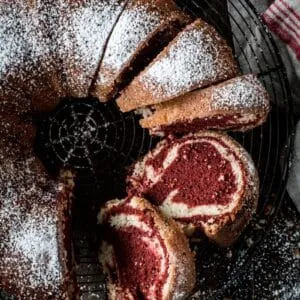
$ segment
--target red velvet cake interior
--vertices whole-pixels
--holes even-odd
[[[108,275],[110,280],[109,289],[111,296],[118,289],[117,298],[112,297],[112,299],[170,299],[165,297],[174,287],[174,279],[170,275],[180,266],[180,262],[174,266],[174,258],[171,256],[176,256],[176,252],[171,254],[168,244],[164,237],[164,229],[161,229],[159,223],[154,215],[159,214],[147,204],[142,208],[139,206],[144,204],[145,200],[133,197],[132,199],[113,201],[101,211],[99,218],[103,231],[102,235],[104,240],[102,244],[100,258],[105,271]],[[189,252],[187,242],[185,251]],[[182,235],[179,229],[177,234]],[[180,285],[185,281],[181,279]],[[167,224],[161,217],[161,221]],[[179,268],[181,273],[183,268]],[[190,285],[193,285],[193,281],[191,281]]]
[[[158,205],[162,205],[165,199],[173,192],[178,191],[171,201],[180,203],[183,202],[189,207],[195,207],[199,205],[221,204],[224,205],[229,204],[231,196],[236,190],[236,177],[233,172],[232,167],[229,161],[223,158],[210,142],[204,140],[203,142],[193,143],[188,143],[179,148],[177,152],[178,159],[175,159],[171,165],[164,171],[159,181],[148,190],[144,195],[150,200],[155,201]],[[155,159],[146,163],[146,165],[163,165],[163,162],[167,159],[168,149],[164,149]]]
[[[114,238],[110,242],[115,245],[117,262],[119,269],[120,282],[122,286],[126,286],[132,291],[136,292],[135,296],[138,296],[139,294],[146,295],[150,288],[157,285],[158,287],[155,292],[155,297],[161,298],[161,286],[167,274],[164,272],[161,276],[159,275],[160,263],[162,258],[156,253],[154,247],[156,246],[150,244],[150,237],[148,241],[142,238],[143,232],[132,227],[127,230],[113,231],[111,233]]]
[[[252,161],[248,156],[243,148],[224,134],[211,132],[201,132],[195,135],[191,135],[178,139],[170,137],[163,141],[149,154],[136,164],[128,178],[128,194],[136,193],[144,196],[159,207],[163,213],[174,218],[184,225],[191,225],[205,231],[208,225],[213,226],[224,222],[224,218],[239,210],[245,197],[248,197],[248,186],[253,186],[256,195],[257,186],[249,181],[257,174]]]
[[[161,262],[166,254],[165,249],[160,239],[155,235],[158,233],[152,232],[147,234],[144,230],[138,228],[132,225],[128,225],[127,227],[121,228],[112,227],[107,229],[106,236],[108,243],[112,244],[115,250],[116,263],[119,269],[119,277],[120,285],[124,288],[129,288],[133,293],[136,298],[139,295],[147,295],[151,287],[157,300],[161,298],[162,286],[167,275],[166,270],[161,270]],[[133,221],[135,220],[137,215],[132,211],[127,217]]]
[[[249,115],[235,113],[237,114],[234,114],[213,115],[209,117],[201,118],[196,118],[192,120],[177,121],[168,125],[157,126],[157,127],[150,129],[151,134],[157,135],[166,136],[170,134],[183,134],[191,132],[196,132],[203,129],[230,130],[237,130],[244,131],[253,127],[255,127],[259,124],[263,122],[265,118],[265,114],[247,114]]]

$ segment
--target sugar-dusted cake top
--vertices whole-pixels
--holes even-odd
[[[232,77],[236,72],[236,65],[232,56],[231,49],[219,35],[214,28],[201,20],[197,20],[180,33],[176,38],[156,59],[141,75],[139,80],[158,97],[174,97],[195,88]]]
[[[120,14],[122,13],[126,1],[120,0],[106,0],[102,1],[92,0],[79,1],[69,4],[66,0],[61,11],[58,11],[59,17],[59,28],[58,42],[56,42],[56,50],[59,59],[62,63],[62,77],[66,86],[67,94],[77,97],[86,97],[91,86],[93,80],[97,73],[100,61],[111,33],[115,26]]]
[[[246,110],[249,109],[253,110],[257,109],[261,110],[268,109],[269,105],[269,98],[267,92],[256,76],[253,74],[249,74],[243,76],[237,77],[215,87],[211,89],[212,93],[211,97],[212,99],[211,104],[214,109],[222,108],[233,109],[242,109]]]
[[[237,65],[233,57],[232,51],[225,41],[212,26],[200,19],[198,19],[185,27],[159,54],[122,92],[117,101],[117,103],[123,112],[154,104],[165,102],[185,94],[198,88],[202,88],[236,76],[238,72]]]
[[[33,157],[29,157],[23,160],[17,160],[1,159],[0,178],[0,220],[1,224],[0,233],[0,266],[1,286],[16,295],[28,295],[34,299],[40,299],[48,295],[60,300],[65,292],[64,283],[67,279],[63,252],[64,248],[63,236],[61,235],[62,225],[66,221],[62,219],[64,209],[67,200],[63,196],[63,186],[55,182],[47,175],[37,159]]]
[[[163,24],[168,23],[171,19],[175,20],[184,14],[177,9],[172,1],[146,1],[136,0],[129,2],[126,8],[120,17],[118,22],[115,27],[109,41],[105,55],[103,59],[102,66],[104,68],[110,68],[113,70],[118,70],[123,67],[136,52],[155,33],[161,29]]]

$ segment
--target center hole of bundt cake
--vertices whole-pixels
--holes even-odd
[[[96,98],[88,98],[84,99],[66,99],[38,125],[38,136],[36,144],[38,149],[38,152],[42,154],[46,153],[48,157],[46,163],[51,162],[53,166],[63,164],[71,167],[77,170],[91,171],[93,174],[100,171],[115,168],[119,170],[124,166],[132,162],[141,152],[149,149],[148,139],[150,139],[145,130],[138,126],[138,118],[132,113],[122,114],[115,103],[111,102],[106,104],[100,103]]]
[[[203,142],[188,143],[179,147],[176,154],[176,158],[163,171],[160,180],[153,186],[148,191],[146,196],[150,199],[160,204],[168,199],[174,202],[184,203],[188,206],[192,207],[200,205],[204,205],[217,204],[224,205],[230,202],[233,194],[236,190],[236,177],[230,161],[215,148],[217,147],[209,142]],[[171,153],[170,149],[164,149],[155,160],[157,165],[163,166],[168,159],[168,154]]]
[[[111,236],[115,245],[117,262],[120,272],[120,278],[121,284],[128,288],[132,291],[136,291],[137,295],[141,293],[144,297],[149,294],[149,290],[155,290],[155,293],[160,293],[161,289],[159,288],[163,281],[167,273],[160,274],[161,271],[162,249],[158,239],[154,236],[149,237],[141,230],[135,227],[131,226],[124,229],[126,230],[115,231]],[[156,299],[160,299],[162,295],[157,295]]]

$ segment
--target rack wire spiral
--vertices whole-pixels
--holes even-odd
[[[261,181],[259,206],[256,216],[236,245],[231,249],[220,249],[204,241],[198,245],[193,246],[197,253],[198,283],[196,288],[202,290],[192,299],[220,297],[229,288],[233,278],[238,276],[240,269],[246,266],[247,261],[268,231],[280,207],[284,194],[289,162],[290,147],[293,139],[293,126],[289,88],[284,66],[279,55],[276,45],[269,32],[262,23],[253,6],[248,0],[212,0],[177,0],[178,5],[192,15],[201,17],[213,25],[228,41],[233,47],[242,73],[256,73],[270,94],[272,103],[272,110],[266,123],[260,127],[245,133],[236,133],[232,134],[251,154],[258,169]],[[105,299],[105,281],[97,261],[97,229],[94,221],[101,202],[114,197],[124,195],[124,180],[127,167],[156,144],[157,140],[153,140],[138,124],[138,117],[133,113],[122,114],[114,103],[102,104],[95,99],[68,100],[58,107],[47,120],[40,125],[38,151],[42,153],[50,169],[59,166],[76,168],[77,172],[76,203],[73,214],[74,242],[76,259],[78,263],[76,272],[83,299]]]

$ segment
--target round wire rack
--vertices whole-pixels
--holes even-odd
[[[232,46],[242,73],[256,73],[271,96],[272,109],[267,121],[263,126],[244,133],[232,133],[233,137],[241,143],[251,154],[258,169],[261,183],[260,188],[260,197],[257,214],[239,240],[231,249],[220,249],[204,240],[192,246],[197,255],[197,284],[194,295],[190,299],[216,298],[224,296],[242,268],[247,267],[247,261],[255,251],[256,247],[266,235],[279,209],[284,195],[289,162],[290,145],[293,138],[293,125],[289,89],[285,69],[273,39],[248,0],[198,0],[177,0],[178,5],[193,16],[202,18],[216,27]],[[97,238],[96,215],[101,203],[111,198],[124,196],[125,192],[124,182],[127,167],[152,148],[158,142],[138,125],[138,116],[133,113],[122,114],[114,102],[103,104],[92,98],[90,99],[67,99],[46,119],[40,123],[36,149],[50,170],[54,172],[62,167],[75,169],[77,173],[77,181],[75,193],[76,199],[73,209],[73,227],[75,258],[77,262],[76,273],[82,299],[106,299],[105,280],[97,260],[98,243]]]

